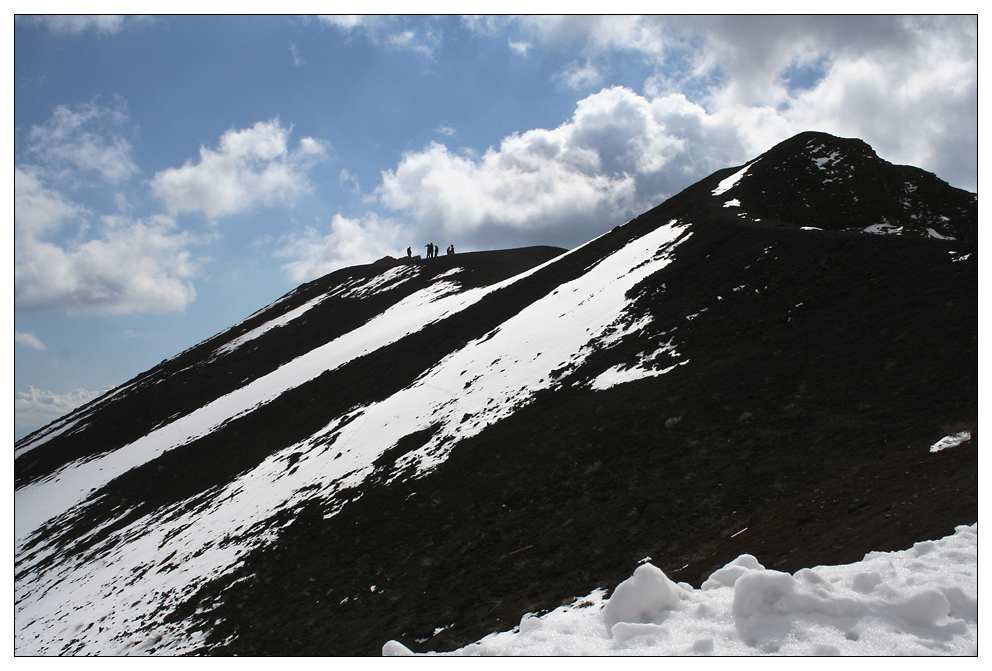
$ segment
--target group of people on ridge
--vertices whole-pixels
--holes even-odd
[[[435,258],[438,254],[438,247],[431,243],[424,246],[427,248],[426,258]],[[455,253],[454,249],[454,245],[450,245],[446,251],[446,255],[452,255]],[[408,258],[412,258],[412,249],[408,246],[407,253]]]

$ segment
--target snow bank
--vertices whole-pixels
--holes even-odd
[[[515,630],[492,634],[449,655],[977,655],[977,524],[957,527],[955,533],[941,540],[916,543],[911,549],[897,552],[872,552],[856,564],[800,569],[794,575],[764,568],[752,555],[744,555],[715,572],[697,590],[685,583],[674,583],[651,563],[640,566],[629,579],[619,584],[608,600],[603,589],[539,617],[527,613]],[[384,656],[414,654],[395,640],[383,645]]]

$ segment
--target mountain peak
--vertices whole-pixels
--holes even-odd
[[[932,174],[916,167],[891,164],[878,156],[871,146],[859,139],[841,138],[826,133],[809,131],[785,140],[743,166],[719,171],[705,181],[722,206],[740,218],[752,221],[831,230],[856,231],[878,234],[896,234],[958,240],[977,241],[977,195],[952,187]]]

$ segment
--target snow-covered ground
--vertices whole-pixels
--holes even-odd
[[[955,534],[940,540],[919,542],[904,552],[870,552],[862,561],[847,565],[806,568],[791,574],[766,569],[751,555],[743,555],[713,574],[697,589],[685,583],[674,583],[646,558],[629,579],[618,585],[608,600],[601,589],[542,616],[525,615],[514,630],[495,634],[446,655],[526,655],[530,656],[587,655],[645,656],[650,655],[848,655],[977,655],[977,524],[957,527]],[[383,645],[383,655],[411,655],[410,650],[395,640]]]

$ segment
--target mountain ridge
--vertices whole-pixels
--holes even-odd
[[[96,476],[81,505],[36,522],[34,533],[19,533],[16,573],[18,649],[72,654],[121,649],[152,631],[164,638],[147,652],[210,654],[375,654],[392,638],[415,650],[452,649],[596,587],[616,585],[648,553],[676,579],[697,582],[744,550],[781,571],[839,561],[941,535],[977,519],[977,195],[942,188],[929,173],[885,163],[863,142],[803,133],[744,165],[717,172],[640,216],[571,251],[541,248],[368,264],[309,282],[241,322],[16,444],[16,505],[26,510],[61,478],[81,483],[84,468],[120,468],[116,476]],[[126,584],[107,582],[114,603],[136,604],[115,614],[94,602],[87,566],[101,561],[137,577]],[[105,625],[98,635],[59,634],[58,610],[77,607]],[[81,591],[62,607],[39,595],[56,580]],[[963,446],[931,454],[929,444],[963,429],[972,436]],[[114,460],[140,450],[143,462],[119,467]]]

